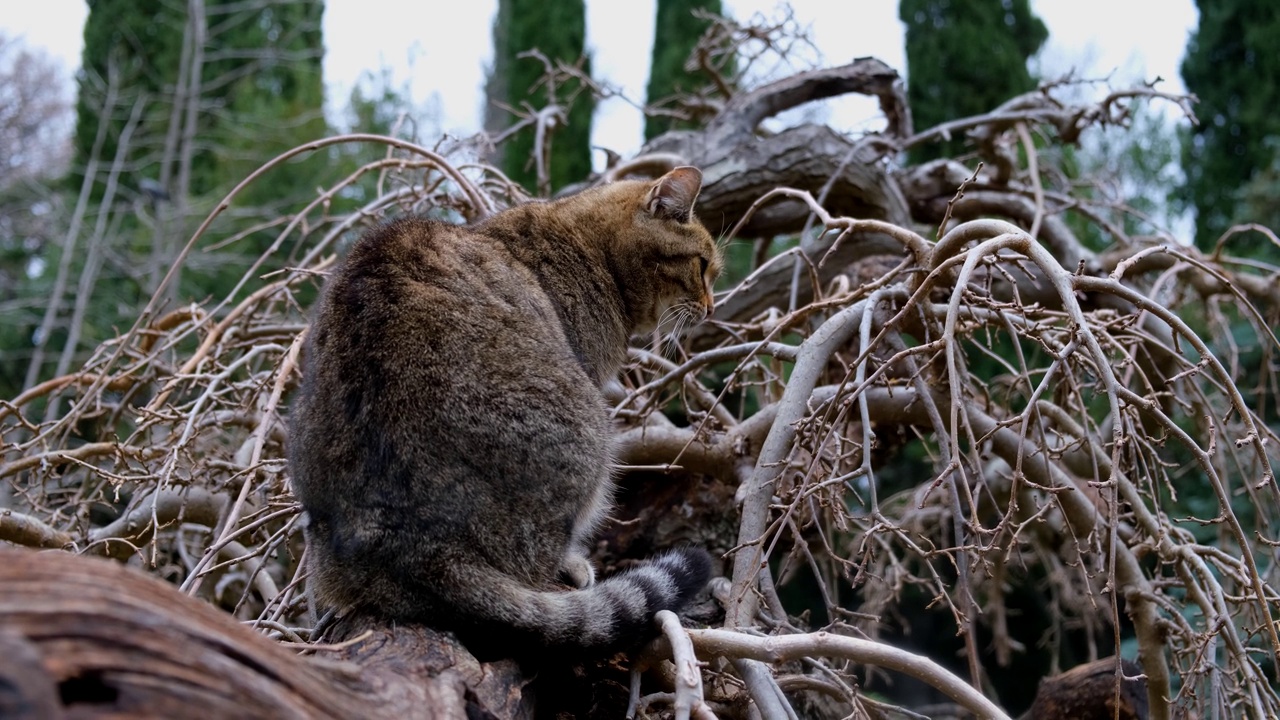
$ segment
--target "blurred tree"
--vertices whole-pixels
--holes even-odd
[[[557,189],[569,183],[584,179],[591,172],[590,135],[594,103],[589,89],[576,79],[562,78],[551,84],[546,83],[548,68],[536,58],[519,57],[521,53],[537,49],[552,63],[561,62],[572,65],[582,62],[581,72],[590,75],[590,58],[585,52],[585,6],[583,0],[500,0],[493,30],[495,58],[486,86],[487,99],[486,128],[498,132],[514,124],[512,113],[519,117],[528,116],[530,106],[536,111],[554,103],[567,109],[567,122],[548,135],[549,155],[548,171],[550,188]],[[531,190],[537,185],[536,168],[532,160],[536,138],[533,124],[516,132],[501,149],[501,166],[510,178]],[[554,85],[554,97],[549,97],[550,85]]]
[[[40,265],[50,277],[33,277],[33,283],[45,283],[43,318],[27,337],[32,346],[24,384],[69,369],[80,347],[91,346],[134,317],[176,265],[175,260],[196,225],[229,189],[274,155],[324,135],[321,20],[324,0],[90,0],[78,87],[71,170],[66,188],[79,195],[64,204],[71,209],[60,241],[43,247]],[[162,308],[226,292],[274,237],[270,230],[284,207],[297,207],[301,199],[314,196],[315,178],[326,166],[327,158],[319,154],[281,165],[240,193],[230,211],[247,230],[225,247],[203,248],[166,287]],[[61,348],[53,368],[47,364],[56,348]]]
[[[1267,149],[1271,156],[1270,164],[1254,172],[1252,179],[1238,191],[1238,214],[1244,220],[1257,223],[1274,231],[1280,232],[1280,134],[1267,137]]]
[[[54,62],[43,53],[30,51],[19,41],[0,32],[0,190],[32,176],[43,176],[62,171],[67,158],[65,137],[69,109],[65,85]]]
[[[134,97],[145,95],[148,109],[136,135],[146,139],[127,156],[137,180],[148,176],[169,196],[203,195],[236,180],[261,163],[263,150],[283,149],[324,134],[321,19],[324,0],[189,0],[185,3],[144,0],[89,0],[77,105],[73,186],[78,189],[85,165],[89,162],[99,122],[106,118],[109,128],[99,156],[112,157]],[[115,107],[101,108],[113,75],[124,92]],[[283,184],[272,182],[278,193]]]
[[[6,320],[0,324],[0,397],[11,397],[22,389],[34,329],[38,326],[50,287],[42,277],[45,257],[60,237],[66,210],[51,180],[64,171],[69,154],[68,134],[71,117],[68,86],[52,59],[40,52],[27,49],[21,41],[0,33],[0,316]]]
[[[233,11],[229,2],[221,21],[226,27],[205,56],[205,76],[212,82],[224,77],[222,87],[208,86],[210,94],[221,98],[219,111],[213,117],[217,136],[213,139],[220,156],[215,178],[219,191],[247,176],[267,159],[307,141],[324,137],[329,131],[324,115],[322,0],[276,1],[255,12]],[[273,170],[269,182],[250,185],[240,203],[250,206],[296,206],[299,199],[314,195],[315,175],[327,158],[315,155]]]
[[[1031,12],[1028,0],[900,0],[899,14],[906,27],[906,49],[908,76],[908,96],[916,129],[923,130],[946,121],[989,112],[1007,99],[1035,88],[1036,84],[1027,67],[1027,60],[1037,52],[1048,37],[1048,31],[1043,22]],[[919,146],[910,152],[914,162],[960,155],[964,144],[963,136]]]
[[[182,54],[184,16],[182,7],[159,0],[88,0],[89,11],[84,28],[81,68],[78,79],[72,170],[70,180],[71,190],[78,190],[92,158],[113,156],[129,106],[122,103],[104,107],[104,100],[110,95],[118,99],[119,87],[127,85],[131,93],[156,98],[175,86]],[[155,116],[150,122],[160,127],[166,119],[157,107],[150,112]],[[107,126],[99,140],[99,123]]]
[[[356,82],[349,95],[343,112],[331,129],[332,133],[361,133],[394,136],[421,143],[415,119],[421,108],[415,108],[410,99],[411,92],[407,81],[398,85],[393,81],[391,69],[385,66],[378,71],[365,71]],[[352,175],[368,164],[384,160],[387,155],[386,145],[367,143],[345,143],[331,146],[322,160],[329,165],[323,177],[332,179]],[[365,173],[356,181],[346,186],[333,197],[328,209],[335,214],[348,212],[365,205],[379,195],[380,173]]]
[[[1196,0],[1200,15],[1198,30],[1190,37],[1181,70],[1189,92],[1199,97],[1199,124],[1190,131],[1183,146],[1183,164],[1188,176],[1184,201],[1196,211],[1196,242],[1201,248],[1210,247],[1231,224],[1266,220],[1257,210],[1272,206],[1280,196],[1266,192],[1271,185],[1263,176],[1244,199],[1239,190],[1271,169],[1280,135],[1280,118],[1275,109],[1280,102],[1280,52],[1276,51],[1275,38],[1280,31],[1280,5],[1272,0]],[[1270,201],[1257,203],[1259,191]]]
[[[710,23],[694,16],[693,11],[699,10],[718,15],[722,14],[722,3],[718,0],[657,0],[654,39],[646,103],[652,107],[679,94],[694,93],[708,83],[708,77],[685,70],[685,65]],[[678,127],[685,128],[696,127],[695,123],[680,123],[673,118],[653,115],[645,117],[645,141],[650,140],[664,132]]]

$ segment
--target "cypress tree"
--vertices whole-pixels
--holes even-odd
[[[687,72],[684,67],[702,35],[711,23],[693,16],[693,11],[700,9],[716,15],[722,14],[721,0],[657,0],[654,38],[650,74],[647,90],[647,104],[655,105],[676,95],[694,92],[707,83],[707,79],[696,73]],[[671,117],[647,116],[645,126],[646,141],[676,127],[691,127],[692,123],[677,123]]]
[[[1274,42],[1280,34],[1280,5],[1272,0],[1196,0],[1200,15],[1198,30],[1191,36],[1181,70],[1187,88],[1201,100],[1196,110],[1200,123],[1190,131],[1183,148],[1183,166],[1188,179],[1183,199],[1196,210],[1196,244],[1207,249],[1233,223],[1264,222],[1268,219],[1263,210],[1273,206],[1280,197],[1271,193],[1269,202],[1259,202],[1275,184],[1269,181],[1280,141],[1280,55]]]
[[[321,18],[324,0],[267,1],[255,6],[233,0],[205,2],[209,33],[205,43],[198,134],[202,142],[194,156],[190,194],[199,196],[227,186],[266,159],[262,154],[324,135]],[[89,0],[76,109],[72,186],[77,189],[102,119],[111,124],[98,157],[108,160],[114,156],[117,139],[137,94],[147,95],[147,109],[127,159],[140,175],[155,179],[160,173],[154,163],[172,120],[187,19],[187,4],[162,0]],[[115,107],[102,109],[107,85],[115,76],[120,98]]]
[[[324,0],[90,0],[76,104],[77,113],[69,187],[78,193],[92,158],[98,160],[85,221],[65,247],[50,243],[41,258],[56,276],[36,338],[27,376],[43,376],[55,348],[64,347],[58,366],[80,349],[131,323],[138,306],[153,294],[200,216],[231,187],[281,150],[324,135],[321,18]],[[242,239],[205,262],[188,264],[166,291],[165,302],[224,296],[271,239],[264,230]],[[275,219],[313,191],[327,158],[313,157],[275,169],[237,198],[238,222]],[[93,278],[91,292],[96,296],[79,318],[68,318],[68,278]],[[124,155],[116,154],[122,133],[136,108],[142,108]],[[125,258],[123,263],[88,264],[86,245],[97,248],[98,256]],[[113,167],[116,174],[112,202],[106,203],[106,186]]]
[[[590,75],[590,58],[585,56],[586,25],[584,0],[500,0],[494,27],[495,61],[487,85],[489,103],[500,102],[520,111],[526,103],[535,108],[543,108],[550,102],[545,84],[537,85],[545,73],[545,66],[536,59],[517,57],[520,53],[537,48],[552,62],[561,61],[572,64],[584,59],[583,72]],[[576,81],[558,84],[554,101],[567,109],[567,123],[557,129],[549,138],[551,149],[549,168],[551,188],[556,189],[587,177],[591,170],[590,135],[594,102],[589,90]],[[502,168],[509,177],[529,190],[536,186],[536,169],[530,160],[535,145],[535,131],[530,127],[517,132],[502,148]],[[491,131],[511,125],[514,120],[495,121],[500,111],[492,107],[486,125]]]
[[[143,93],[152,99],[146,123],[158,125],[166,121],[167,114],[156,102],[174,85],[182,47],[185,17],[179,5],[158,0],[88,0],[89,12],[84,26],[81,68],[76,96],[76,122],[73,140],[73,158],[70,188],[78,190],[98,133],[99,123],[106,122],[109,126],[98,155],[107,162],[115,156],[118,138],[128,116],[133,97]],[[126,94],[131,100],[118,102],[113,107],[102,107],[111,83],[116,85],[116,95]]]
[[[245,57],[257,57],[254,72],[237,78],[220,91],[225,107],[220,114],[227,120],[217,123],[217,143],[221,160],[216,179],[220,187],[239,181],[271,157],[303,143],[326,136],[329,130],[323,114],[324,95],[322,66],[323,44],[321,24],[324,5],[322,0],[279,2],[260,11],[235,16],[224,41],[219,43],[218,55],[226,58],[206,65],[206,77],[235,77],[242,72]],[[296,205],[300,198],[314,196],[316,179],[329,159],[323,154],[314,154],[274,169],[267,180],[250,186],[239,202],[246,207],[279,203],[289,206]]]
[[[916,129],[922,130],[947,121],[992,111],[1004,100],[1037,87],[1028,70],[1026,61],[1038,51],[1048,37],[1048,31],[1043,22],[1031,12],[1028,0],[900,0],[900,17],[906,26],[906,51],[908,71],[908,97]],[[912,160],[917,162],[960,154],[964,143],[963,136],[948,141],[933,143],[913,149]]]

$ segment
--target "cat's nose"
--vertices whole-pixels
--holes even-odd
[[[714,311],[714,296],[709,292],[705,292],[703,299],[703,309],[704,311],[703,320],[711,317]]]

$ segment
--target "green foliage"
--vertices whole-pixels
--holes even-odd
[[[1259,190],[1265,193],[1266,181],[1261,179],[1259,186],[1245,192],[1249,197],[1242,202],[1240,192],[1259,172],[1265,175],[1277,155],[1275,138],[1280,137],[1280,118],[1275,111],[1280,102],[1280,53],[1276,49],[1275,39],[1280,32],[1280,5],[1271,0],[1196,0],[1200,15],[1200,25],[1189,41],[1181,70],[1187,89],[1201,100],[1196,109],[1200,122],[1189,135],[1183,147],[1183,162],[1187,175],[1185,202],[1196,210],[1196,243],[1203,248],[1210,247],[1231,224],[1263,221],[1257,210],[1273,206],[1279,196],[1272,194],[1260,205],[1252,199]]]
[[[234,186],[279,153],[330,134],[323,115],[322,29],[323,0],[210,0],[192,4],[162,0],[90,0],[78,86],[71,170],[56,204],[73,209],[89,168],[95,166],[82,220],[71,231],[70,210],[60,214],[61,226],[38,243],[26,243],[19,249],[30,254],[16,278],[14,303],[24,308],[37,299],[36,312],[27,312],[17,332],[0,337],[5,372],[31,363],[26,382],[70,369],[75,351],[93,346],[131,324],[198,224]],[[317,184],[332,173],[333,153],[315,153],[281,165],[254,182],[234,200],[226,216],[235,224],[217,225],[182,266],[177,281],[166,294],[167,306],[227,295],[253,260],[274,240],[281,218],[315,196]],[[190,22],[190,7],[203,8],[203,23]]]
[[[1042,21],[1031,12],[1028,0],[900,0],[899,14],[906,27],[906,51],[908,70],[908,96],[916,129],[923,130],[947,121],[988,112],[1012,97],[1035,88],[1036,82],[1027,70],[1027,60],[1038,51],[1048,37],[1048,31]],[[917,162],[960,154],[963,144],[961,136],[950,140],[912,149],[912,161]]]
[[[647,104],[656,105],[676,95],[695,92],[708,82],[706,78],[685,70],[685,66],[698,42],[710,23],[692,15],[695,9],[718,15],[723,13],[720,0],[657,0],[655,29],[649,80],[647,88]],[[679,123],[670,117],[647,116],[645,126],[645,139],[649,140],[671,129],[694,127],[693,123]]]
[[[521,114],[528,113],[527,105],[537,110],[555,102],[567,109],[567,122],[549,137],[550,150],[549,171],[551,188],[556,189],[585,178],[591,172],[590,133],[594,102],[589,90],[573,79],[555,83],[554,97],[548,97],[547,67],[537,59],[517,57],[522,53],[536,49],[554,64],[557,60],[572,65],[581,61],[583,74],[590,75],[590,59],[585,52],[585,6],[583,0],[500,0],[494,30],[495,61],[486,89],[489,103],[500,103]],[[535,144],[535,132],[532,125],[516,133],[503,148],[503,170],[512,179],[531,190],[536,184],[536,168],[531,160]],[[512,124],[510,119],[502,127]]]
[[[206,3],[206,41],[202,50],[196,134],[199,140],[193,154],[190,187],[177,189],[198,196],[225,190],[265,160],[264,153],[273,153],[324,135],[321,20],[324,0],[271,0],[258,6],[231,1]],[[184,4],[153,0],[89,0],[79,85],[71,188],[78,190],[103,117],[110,123],[98,159],[109,164],[133,104],[141,97],[147,108],[125,159],[135,176],[127,180],[135,188],[142,177],[164,181],[175,172],[176,155],[165,150],[174,142],[168,135],[183,123],[184,93],[191,91],[179,76],[183,66],[183,45],[193,37]],[[272,190],[245,199],[252,203],[278,198],[292,188],[309,187],[306,169],[295,168],[290,177],[273,177]],[[102,107],[110,94],[117,98],[112,107]]]
[[[1273,230],[1280,230],[1280,135],[1267,137],[1267,150],[1271,155],[1270,164],[1257,170],[1249,182],[1237,192],[1238,203],[1237,207],[1239,215]]]
[[[131,107],[118,102],[104,108],[108,96],[119,96],[126,87],[130,95],[144,95],[149,98],[148,123],[160,126],[168,122],[168,110],[157,101],[174,87],[181,57],[185,19],[181,6],[159,0],[88,0],[89,11],[84,28],[81,72],[78,77],[72,171],[68,186],[74,191],[79,191],[85,166],[92,156],[100,121],[108,124],[98,156],[109,162],[115,155],[117,144]],[[95,196],[101,197],[101,187]]]
[[[303,143],[326,136],[329,132],[323,113],[322,35],[320,26],[323,2],[291,2],[272,6],[258,12],[235,15],[217,54],[227,58],[205,66],[207,78],[236,77],[246,68],[244,57],[258,57],[252,72],[230,81],[223,96],[224,109],[212,117],[217,162],[213,185],[220,193],[248,175],[270,158]],[[315,179],[323,171],[327,158],[321,153],[276,168],[267,178],[250,186],[237,204],[272,211],[276,208],[293,207],[306,198],[314,195]]]

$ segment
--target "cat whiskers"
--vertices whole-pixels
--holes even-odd
[[[678,321],[678,307],[674,305],[666,308],[659,317],[652,331],[648,350],[652,353],[661,356],[665,354],[664,350],[668,347],[669,334],[663,327],[669,324],[673,324]]]
[[[664,310],[655,327],[649,350],[655,354],[662,356],[673,355],[679,348],[681,339],[686,329],[698,321],[699,313],[694,310],[692,303],[679,303]],[[670,329],[663,329],[666,325]]]

